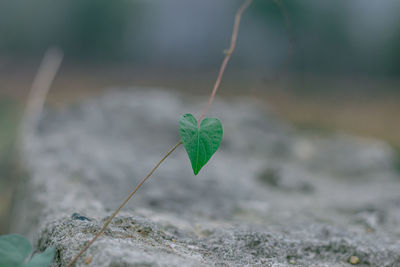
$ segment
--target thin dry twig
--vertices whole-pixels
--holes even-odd
[[[49,91],[63,59],[63,52],[57,48],[49,48],[45,53],[32,84],[28,94],[27,101],[21,120],[17,130],[16,136],[14,160],[15,164],[13,170],[10,194],[10,203],[14,203],[14,201],[18,196],[19,185],[20,179],[27,167],[26,163],[23,156],[24,148],[36,129]],[[12,212],[12,204],[9,206],[11,216],[15,216]]]
[[[101,229],[92,240],[85,245],[85,246],[74,258],[67,266],[68,267],[72,266],[77,260],[104,232],[113,219],[132,197],[136,192],[146,181],[154,172],[169,155],[181,144],[180,140],[161,160],[160,160],[146,176],[136,187],[123,202],[119,207],[119,208],[115,210],[105,223],[103,227]]]
[[[104,225],[91,241],[88,242],[81,250],[71,261],[66,267],[71,267],[86,250],[103,234],[107,227],[119,212],[133,196],[136,192],[146,181],[169,155],[183,142],[179,141],[153,168],[139,183],[135,188],[117,209],[113,213],[107,220]],[[252,2],[252,0],[245,0],[244,4],[239,8],[237,12],[235,17],[234,28],[232,35],[231,44],[227,52],[224,60],[221,67],[217,80],[215,84],[209,100],[202,114],[200,117],[199,122],[201,121],[211,104],[215,96],[217,90],[221,81],[224,71],[229,60],[235,48],[241,16],[242,14]]]
[[[18,133],[17,146],[18,153],[22,153],[22,151],[26,138],[29,138],[33,132],[37,127],[48,93],[60,66],[63,58],[63,52],[57,48],[49,48],[46,52],[30,89],[25,109]]]
[[[211,94],[206,106],[203,110],[198,120],[198,125],[201,122],[209,108],[215,96],[221,82],[221,80],[227,65],[234,50],[236,46],[236,44],[239,28],[241,17],[243,13],[248,7],[252,2],[252,0],[246,0],[238,10],[235,17],[234,26],[230,45],[229,49],[225,52],[225,57],[222,63],[217,79],[215,83]]]

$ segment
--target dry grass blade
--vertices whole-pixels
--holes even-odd
[[[9,211],[11,217],[15,215],[12,214],[12,203],[15,203],[18,194],[17,194],[20,178],[27,167],[22,156],[26,144],[29,140],[37,127],[47,96],[52,84],[61,64],[63,57],[63,53],[60,49],[54,48],[50,48],[46,51],[33,82],[28,95],[26,106],[23,112],[22,118],[16,133],[15,153],[13,162],[14,162],[12,177],[9,193]],[[2,201],[8,201],[3,199],[2,199]]]
[[[61,64],[63,57],[62,51],[56,48],[51,48],[46,51],[43,59],[28,95],[27,102],[23,116],[18,134],[17,145],[18,153],[21,153],[25,141],[32,133],[36,128],[46,100],[49,91],[55,77]]]

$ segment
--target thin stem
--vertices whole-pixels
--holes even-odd
[[[203,110],[198,120],[199,125],[212,103],[216,94],[217,90],[218,89],[223,75],[231,56],[235,49],[239,28],[241,17],[243,13],[248,7],[251,4],[252,0],[246,0],[238,10],[235,16],[233,31],[231,39],[230,47],[229,48],[225,53],[225,57],[220,68],[220,70],[216,81],[209,99],[206,106]]]
[[[19,129],[17,141],[17,147],[18,153],[22,153],[25,140],[37,127],[48,93],[60,66],[63,58],[63,52],[57,48],[49,48],[45,54],[35,77],[28,95],[27,102]]]
[[[136,192],[146,181],[154,172],[169,155],[183,142],[179,141],[153,168],[140,182],[136,187],[123,202],[113,213],[105,223],[103,227],[101,229],[91,241],[85,245],[85,246],[73,259],[67,266],[67,267],[71,267],[84,252],[97,240],[100,235],[102,235],[107,227],[119,212],[126,204],[132,197]]]
[[[239,27],[240,21],[242,14],[247,8],[251,4],[252,0],[246,0],[243,4],[238,10],[236,14],[235,19],[231,42],[230,46],[223,61],[218,77],[211,94],[209,99],[207,105],[203,111],[198,122],[200,123],[211,104],[214,98],[222,78],[223,74],[231,56],[235,48]],[[85,246],[73,259],[66,267],[71,267],[84,252],[97,240],[100,235],[102,235],[107,227],[118,213],[126,204],[133,196],[136,192],[146,181],[161,164],[182,142],[180,140],[154,167],[129,195],[120,206],[118,209],[116,209],[101,229],[92,240],[88,242]]]
[[[13,170],[9,193],[10,197],[4,200],[9,201],[10,205],[6,205],[10,211],[13,209],[13,202],[14,204],[19,196],[16,191],[20,190],[19,185],[22,175],[28,166],[23,156],[26,143],[31,137],[34,132],[37,128],[45,102],[54,80],[63,60],[63,51],[55,47],[47,49],[45,53],[33,81],[27,97],[27,101],[18,127],[16,135],[14,160],[15,164]],[[10,217],[15,217],[16,215],[12,213]],[[8,223],[7,228],[12,227]],[[8,221],[13,221],[12,219]]]

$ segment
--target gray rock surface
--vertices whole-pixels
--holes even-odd
[[[224,127],[224,138],[220,149],[197,176],[193,175],[188,158],[182,146],[174,152],[120,213],[105,233],[78,262],[77,266],[350,266],[349,260],[353,255],[359,258],[358,266],[400,266],[400,179],[393,166],[394,152],[385,143],[338,134],[322,135],[299,132],[276,118],[261,103],[253,99],[233,98],[215,102],[208,115],[220,117]],[[178,141],[178,119],[181,114],[201,112],[205,100],[185,97],[169,90],[143,89],[139,90],[117,90],[62,110],[49,110],[44,116],[37,132],[26,148],[26,159],[31,169],[24,196],[18,210],[18,218],[14,223],[16,230],[32,236],[40,250],[52,245],[58,249],[55,266],[64,266],[101,227],[106,219],[157,161]]]

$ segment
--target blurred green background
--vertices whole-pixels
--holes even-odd
[[[223,51],[229,45],[234,14],[242,1],[234,0],[168,0],[83,0],[54,1],[46,0],[29,1],[23,0],[0,1],[0,224],[0,233],[6,232],[15,166],[14,146],[17,127],[26,96],[44,53],[49,47],[56,46],[64,51],[64,61],[48,99],[48,104],[57,107],[91,96],[111,87],[129,87],[148,86],[172,88],[195,95],[207,95],[214,81],[223,56]],[[400,148],[400,49],[400,0],[342,0],[332,1],[310,0],[256,0],[243,17],[237,48],[222,84],[220,95],[251,95],[264,100],[276,114],[304,129],[344,131],[364,136],[386,140],[396,148]]]
[[[221,49],[227,45],[234,12],[240,1],[224,0],[187,1],[179,0],[162,1],[106,0],[34,1],[15,0],[0,2],[0,55],[4,64],[10,61],[32,59],[40,57],[49,45],[57,45],[65,51],[68,61],[98,63],[125,63],[139,65],[180,68],[190,66],[197,69],[213,68],[220,61]],[[400,3],[396,0],[352,0],[325,1],[313,0],[280,0],[278,5],[274,0],[255,0],[244,20],[234,67],[255,70],[268,66],[274,69],[286,59],[289,44],[288,39],[293,41],[293,52],[289,71],[297,73],[359,75],[386,77],[397,77],[400,73],[400,18],[398,14]],[[290,26],[285,23],[285,17],[288,18]]]

